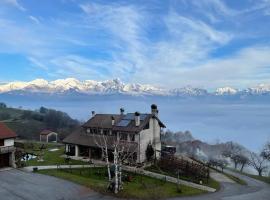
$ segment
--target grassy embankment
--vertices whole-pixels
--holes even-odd
[[[234,172],[239,173],[243,175],[247,176],[251,178],[258,179],[256,180],[262,181],[266,183],[270,184],[270,177],[255,175],[254,175],[243,172],[233,169],[228,169]]]
[[[161,169],[156,166],[152,165],[153,166],[147,167],[144,169],[152,172],[153,172],[162,174],[173,177],[177,178],[177,175],[173,173],[169,172],[162,171]],[[208,186],[212,188],[216,188],[214,189],[219,190],[220,188],[220,183],[211,178],[210,177],[207,183],[207,181],[203,181],[203,185]],[[197,183],[196,180],[192,179],[192,177],[182,176],[179,177],[179,178],[184,180],[192,182]]]
[[[177,197],[186,196],[197,195],[205,193],[205,192],[197,189],[181,185],[179,190],[176,184],[171,183],[141,175],[130,173],[124,172],[132,177],[130,182],[125,181],[123,189],[120,193],[115,196],[125,198],[150,199],[158,199],[172,197]],[[92,189],[99,192],[106,194],[113,194],[108,192],[106,188],[108,183],[106,175],[106,168],[80,168],[82,169],[48,170],[41,170],[37,172],[39,173],[57,177],[77,183],[83,185]]]

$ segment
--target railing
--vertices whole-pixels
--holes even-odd
[[[13,146],[3,146],[1,147],[0,145],[0,154],[9,153],[14,151],[15,149],[15,147]]]

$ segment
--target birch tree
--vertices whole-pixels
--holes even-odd
[[[108,181],[111,182],[111,177],[110,164],[109,160],[108,143],[108,137],[106,136],[102,133],[101,135],[95,135],[93,136],[95,144],[101,149],[102,152],[103,153],[101,154],[105,156],[105,160],[107,168],[108,177]]]
[[[133,162],[134,153],[136,152],[137,148],[137,143],[133,143],[119,140],[119,139],[115,140],[114,141],[113,146],[114,150],[114,154],[113,152],[114,157],[115,173],[115,185],[114,192],[118,194],[119,190],[123,189],[122,174],[122,169],[124,162],[128,161],[129,162]]]
[[[116,136],[118,135],[104,135],[102,132],[101,134],[93,136],[96,145],[102,150],[102,154],[104,155],[106,163],[108,174],[109,182],[114,184],[114,193],[118,193],[123,187],[122,178],[122,166],[124,162],[133,160],[134,153],[137,151],[137,143],[126,141],[122,141]],[[113,153],[114,161],[113,160],[114,168],[114,173],[115,175],[113,179],[112,178],[111,172],[110,168],[111,164],[109,161],[109,151],[110,149]]]

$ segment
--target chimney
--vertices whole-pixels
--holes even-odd
[[[120,108],[120,114],[123,115],[124,115],[124,111],[125,112],[124,108]]]
[[[151,106],[151,113],[156,116],[158,115],[158,112],[157,105],[153,104]]]
[[[113,127],[115,124],[115,120],[114,116],[111,116],[112,124]]]
[[[140,113],[139,112],[135,112],[135,124],[136,126],[140,126]]]
[[[92,111],[92,117],[94,117],[96,113],[94,112],[96,111]]]

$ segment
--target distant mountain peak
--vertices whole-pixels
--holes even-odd
[[[237,93],[238,91],[238,90],[231,87],[227,87],[229,86],[225,87],[217,88],[215,92],[216,95],[233,95]]]
[[[166,89],[147,84],[129,83],[124,83],[118,78],[102,81],[89,80],[81,81],[75,78],[68,78],[64,79],[60,79],[52,81],[48,81],[43,79],[37,79],[27,82],[17,81],[8,83],[4,83],[0,84],[0,93],[12,93],[16,92],[25,93],[35,93],[64,94],[68,92],[75,92],[83,94],[116,94],[139,95],[148,95],[171,96],[187,97],[218,96],[237,96],[237,95],[245,97],[248,95],[261,95],[270,94],[270,84],[260,84],[254,87],[251,87],[243,90],[239,90],[228,86],[224,87],[217,88],[215,92],[209,92],[205,89],[188,86],[178,88],[170,89]]]

